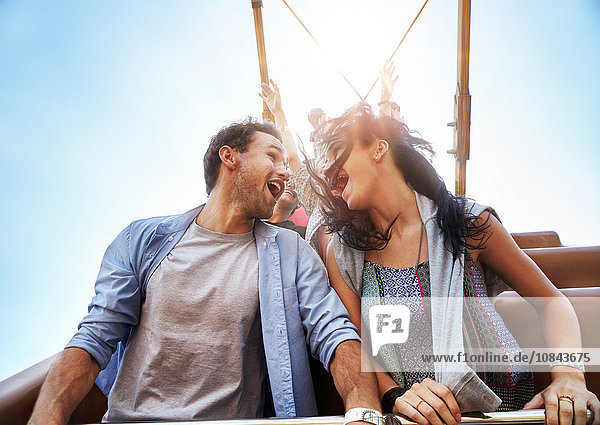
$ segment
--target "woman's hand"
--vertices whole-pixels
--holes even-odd
[[[586,424],[587,406],[593,413],[593,424],[596,425],[600,424],[600,403],[597,396],[587,390],[583,373],[574,371],[567,366],[556,366],[552,372],[554,378],[551,384],[524,406],[524,409],[546,408],[546,423],[550,425],[568,425],[573,423],[575,425],[582,425]]]
[[[395,64],[391,61],[383,67],[379,72],[382,89],[381,97],[379,102],[385,102],[391,100],[395,84],[398,78],[398,75],[394,75],[395,73]]]
[[[461,421],[461,415],[459,407],[454,396],[448,387],[433,380],[427,378],[420,383],[415,383],[411,387],[405,394],[397,398],[394,405],[394,413],[400,414],[419,424],[427,424],[440,425],[444,424],[453,425]]]
[[[271,78],[270,80],[272,87],[265,83],[261,84],[262,93],[259,93],[259,95],[265,102],[272,113],[275,114],[283,111],[281,102],[281,98],[278,86],[275,83]]]

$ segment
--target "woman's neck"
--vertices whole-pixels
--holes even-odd
[[[379,229],[384,230],[396,219],[394,226],[400,233],[404,229],[420,223],[421,219],[418,207],[415,193],[406,183],[403,176],[387,180],[388,183],[385,188],[385,193],[381,193],[378,197],[379,201],[376,206],[368,210],[371,219]]]

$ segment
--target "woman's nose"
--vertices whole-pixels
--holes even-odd
[[[323,175],[327,175],[330,169],[334,163],[335,161],[331,159],[329,159],[324,165],[322,169],[322,173]]]

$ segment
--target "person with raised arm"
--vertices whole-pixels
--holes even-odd
[[[381,86],[382,90],[380,100],[378,104],[380,116],[387,116],[395,119],[404,123],[404,118],[401,114],[401,109],[397,102],[392,101],[392,97],[395,85],[399,77],[396,73],[396,67],[394,62],[390,61],[379,71]]]

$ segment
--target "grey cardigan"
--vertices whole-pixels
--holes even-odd
[[[453,261],[452,255],[444,246],[443,236],[435,220],[437,208],[433,201],[415,191],[419,211],[427,232],[431,288],[431,297],[433,350],[434,354],[464,352],[462,319],[463,305],[463,294],[462,290],[464,255]],[[436,380],[451,389],[462,411],[479,411],[486,412],[495,411],[501,403],[501,399],[464,363],[456,363],[436,362],[434,365]],[[338,234],[334,234],[332,240],[335,259],[343,279],[353,292],[360,298],[362,294],[363,273],[365,252],[350,248],[344,244]],[[492,297],[509,287],[490,271],[486,270],[486,283],[488,295]],[[488,209],[495,215],[494,209],[468,201],[467,208],[472,214],[478,215]]]

